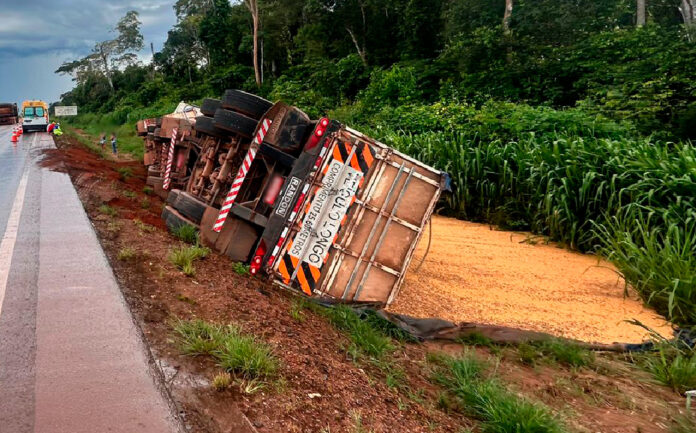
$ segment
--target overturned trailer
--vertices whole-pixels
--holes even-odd
[[[228,91],[221,101],[206,100],[192,132],[196,158],[185,186],[169,193],[163,217],[170,227],[188,224],[199,228],[201,242],[237,261],[248,263],[252,274],[269,277],[274,284],[312,296],[319,296],[341,302],[389,305],[396,297],[421,234],[448,182],[447,175],[331,119],[310,120],[302,111],[281,102],[274,104],[244,92]]]

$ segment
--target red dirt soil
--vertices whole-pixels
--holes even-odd
[[[394,356],[394,363],[404,369],[406,378],[401,388],[388,388],[383,372],[366,360],[354,361],[347,355],[348,339],[322,317],[306,309],[299,312],[300,321],[290,313],[297,298],[258,279],[236,275],[228,258],[213,254],[196,264],[196,277],[186,277],[167,261],[168,251],[180,244],[156,221],[163,205],[160,199],[143,195],[144,169],[126,163],[135,176],[124,180],[114,171],[125,164],[102,160],[66,136],[58,138],[59,151],[48,151],[44,165],[70,174],[113,267],[127,301],[158,364],[163,367],[167,386],[190,432],[356,432],[356,417],[360,417],[364,430],[378,433],[479,431],[476,422],[458,413],[440,409],[437,403],[441,389],[429,382],[431,373],[425,359],[428,351],[462,352],[461,345],[421,344],[399,344]],[[531,368],[518,363],[515,349],[504,349],[498,368],[502,379],[514,389],[546,402],[552,409],[563,413],[575,431],[609,433],[666,432],[681,400],[665,387],[644,385],[647,375],[610,355],[603,355],[604,373],[588,370],[577,372],[563,368]],[[258,392],[249,395],[236,385],[223,392],[213,391],[209,383],[220,370],[209,357],[193,357],[180,354],[170,325],[175,318],[189,319],[197,318],[220,323],[235,323],[272,345],[281,365],[280,379]],[[135,259],[119,260],[118,255],[125,247],[137,250]],[[113,217],[101,213],[98,208],[107,202],[119,212]],[[579,381],[583,383],[581,391],[563,384]],[[145,197],[152,203],[146,210],[139,206]],[[135,217],[155,227],[133,223]],[[615,376],[620,378],[620,392],[616,392]],[[125,189],[137,195],[130,198],[123,195]],[[479,350],[480,356],[491,356],[487,351]]]

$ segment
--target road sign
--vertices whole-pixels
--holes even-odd
[[[54,112],[55,116],[76,116],[77,114],[77,106],[55,106],[54,108]]]

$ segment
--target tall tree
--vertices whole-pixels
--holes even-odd
[[[645,25],[646,23],[646,0],[637,0],[636,11],[636,25],[637,27],[641,27]]]
[[[244,0],[244,3],[251,13],[253,24],[253,62],[256,84],[260,87],[262,83],[262,76],[260,67],[261,67],[259,60],[259,30],[260,24],[258,4],[257,0]]]
[[[144,42],[140,29],[139,13],[135,11],[129,11],[119,21],[113,30],[118,34],[116,38],[96,43],[91,53],[87,56],[81,59],[65,62],[54,72],[71,75],[76,79],[88,72],[100,71],[107,80],[112,91],[114,90],[113,76],[114,71],[121,67],[137,64],[137,52],[143,48]]]
[[[510,34],[510,24],[514,5],[512,0],[506,0],[504,14],[502,24],[503,30],[505,34]]]

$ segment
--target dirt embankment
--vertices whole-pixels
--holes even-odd
[[[432,240],[430,250],[423,265],[418,268],[427,248],[428,238],[427,229],[416,251],[415,258],[402,290],[389,310],[418,317],[438,317],[455,322],[472,322],[506,326],[544,332],[561,337],[600,343],[627,342],[636,343],[645,339],[646,331],[625,321],[636,319],[668,337],[673,333],[670,324],[650,308],[644,307],[634,290],[625,291],[625,285],[611,264],[594,256],[570,251],[525,234],[493,230],[490,226],[436,216],[432,222]]]
[[[230,432],[373,432],[377,433],[478,431],[475,421],[438,403],[442,389],[432,384],[426,354],[430,351],[462,352],[461,344],[399,344],[394,356],[394,364],[405,371],[401,387],[389,387],[383,371],[367,361],[353,361],[347,353],[348,339],[322,317],[308,310],[293,313],[296,298],[257,279],[235,275],[228,259],[214,254],[196,264],[196,277],[188,278],[171,265],[166,257],[177,242],[159,223],[162,201],[144,193],[144,170],[136,164],[106,161],[89,152],[65,135],[58,140],[59,150],[47,152],[44,166],[69,173],[107,253],[128,303],[154,355],[166,374],[168,386],[190,431],[207,433]],[[494,350],[469,348],[490,359],[498,374],[513,391],[548,405],[556,413],[562,413],[572,431],[617,433],[666,432],[675,413],[682,404],[678,396],[663,386],[646,385],[647,375],[610,354],[601,356],[601,369],[579,371],[557,365],[531,367],[521,363],[515,347]],[[271,344],[280,362],[280,379],[260,391],[248,393],[236,386],[220,393],[211,389],[210,382],[220,370],[209,357],[183,356],[173,339],[171,320],[199,318],[220,323],[235,323]],[[118,254],[127,248],[136,251],[134,257],[121,260]],[[106,203],[115,210],[114,216],[99,210]],[[243,427],[246,417],[252,425]]]

